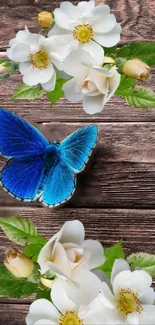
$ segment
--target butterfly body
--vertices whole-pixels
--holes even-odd
[[[89,158],[96,143],[98,131],[97,127],[92,125],[79,129],[69,136],[61,143],[54,141],[51,143],[35,128],[30,124],[4,109],[0,109],[0,150],[3,155],[8,158],[8,162],[1,171],[0,179],[3,187],[14,196],[19,199],[30,202],[37,199],[44,204],[50,207],[55,207],[69,200],[76,188],[76,174],[81,172],[84,168]]]

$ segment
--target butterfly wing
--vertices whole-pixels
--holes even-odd
[[[18,117],[14,114],[4,109],[0,109],[0,151],[4,156],[9,157],[13,157],[30,155],[42,153],[46,149],[44,148],[50,144],[46,139],[37,129],[27,122]]]
[[[76,187],[76,181],[75,174],[64,162],[60,160],[56,166],[52,169],[50,171],[47,180],[45,188],[43,193],[39,200],[43,202],[43,204],[47,206],[52,207],[58,206],[64,203],[70,199],[74,192]]]
[[[73,133],[69,136],[62,142],[60,146],[61,156],[62,160],[73,170],[77,173],[81,172],[84,168],[95,146],[97,141],[98,131],[98,127],[93,125],[91,125],[80,129]]]
[[[42,155],[38,156],[34,155],[36,156],[25,157],[17,159],[15,158],[10,159],[6,165],[2,170],[0,179],[3,187],[5,188],[5,190],[14,196],[20,199],[20,200],[31,201],[35,199],[39,193],[39,186],[43,171],[44,171],[44,159],[40,157]]]

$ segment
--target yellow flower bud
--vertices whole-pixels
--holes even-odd
[[[142,81],[147,81],[149,79],[150,73],[150,67],[142,61],[138,59],[127,60],[123,67],[123,72],[126,76]]]
[[[28,257],[24,256],[21,252],[16,249],[10,249],[12,250],[8,250],[6,254],[6,258],[4,262],[4,264],[6,267],[15,277],[20,278],[24,278],[29,276],[32,272],[34,268],[34,262]]]
[[[1,63],[0,66],[0,74],[10,74],[10,73],[12,69],[10,66],[6,66],[5,63]]]
[[[41,277],[40,280],[43,285],[48,288],[51,288],[54,281],[55,280],[51,280]]]
[[[104,63],[115,63],[115,60],[111,57],[105,56],[104,59]]]
[[[38,19],[38,23],[41,27],[46,28],[48,28],[51,24],[52,23],[54,18],[53,17],[52,13],[44,11],[38,14],[38,18],[36,19]]]

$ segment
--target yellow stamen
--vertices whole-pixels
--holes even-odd
[[[87,23],[83,24],[81,24],[76,26],[74,30],[73,35],[74,39],[78,40],[81,43],[87,43],[93,38],[94,34],[92,27]]]
[[[83,324],[83,320],[81,320],[75,312],[69,311],[67,312],[66,313],[66,314],[61,316],[59,319],[59,325],[85,325]]]
[[[41,70],[44,69],[46,69],[48,66],[50,58],[48,54],[45,50],[41,50],[35,53],[36,54],[31,54],[29,55],[29,59],[33,67],[33,68],[37,68]]]
[[[142,305],[138,297],[138,294],[134,292],[133,292],[129,289],[122,289],[119,294],[117,302],[117,307],[119,312],[122,316],[126,316],[131,313],[136,312],[140,313],[142,310]]]

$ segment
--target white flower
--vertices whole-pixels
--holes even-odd
[[[76,6],[70,2],[66,1],[61,3],[60,8],[54,9],[55,25],[49,33],[49,36],[54,35],[64,35],[64,37],[69,37],[68,39],[71,43],[73,40],[77,40],[80,47],[87,51],[91,53],[94,57],[98,55],[102,50],[101,46],[107,47],[111,47],[117,44],[120,40],[121,26],[117,23],[114,15],[110,14],[110,10],[109,6],[105,5],[99,5],[95,7],[95,1],[82,1]]]
[[[78,289],[78,295],[85,304],[90,302],[97,294],[101,282],[97,276],[89,271],[104,263],[105,260],[103,247],[98,241],[94,240],[84,240],[85,235],[84,226],[80,221],[76,220],[66,222],[58,233],[51,238],[48,242],[42,249],[40,253],[38,258],[38,262],[40,266],[40,270],[41,274],[46,273],[51,268],[57,275],[53,285],[61,278],[63,279],[63,285],[67,291],[71,296],[72,300],[77,302],[77,296],[76,292]],[[87,297],[89,297],[89,302],[85,301],[85,296],[81,291],[85,291]],[[93,297],[91,297],[91,292],[89,295],[90,289],[93,293]]]
[[[76,50],[71,52],[65,60],[63,68],[65,72],[73,77],[73,78],[64,84],[63,88],[66,98],[70,101],[77,102],[83,100],[83,107],[86,113],[90,114],[94,114],[102,111],[105,105],[110,99],[113,95],[118,87],[120,82],[120,75],[117,71],[116,66],[114,66],[108,71],[103,68],[102,67],[104,60],[104,56],[98,56],[94,59],[89,53],[82,50]]]
[[[102,313],[98,311],[97,304],[96,306],[96,301],[92,301],[90,305],[86,306],[77,306],[73,301],[69,299],[61,285],[61,279],[53,289],[52,287],[51,297],[53,304],[49,301],[45,299],[41,299],[37,300],[30,305],[29,313],[26,318],[26,324],[29,325],[84,325],[91,324],[93,325],[98,324],[102,325],[105,324],[104,313],[104,308],[102,305]]]
[[[71,50],[76,47],[76,42],[71,42],[70,47],[66,41],[63,37],[54,36],[47,38],[39,34],[30,33],[27,27],[25,27],[25,30],[18,32],[15,39],[13,39],[9,42],[10,47],[7,51],[7,54],[10,59],[16,62],[19,62],[19,69],[23,77],[23,82],[30,86],[34,86],[40,83],[43,89],[47,91],[51,91],[55,88],[56,78],[56,73],[54,67],[55,66],[58,70],[62,70],[62,64],[64,60]]]
[[[153,305],[155,298],[155,291],[151,288],[152,280],[151,276],[143,270],[138,270],[131,272],[130,268],[127,262],[123,258],[115,261],[112,272],[111,280],[112,286],[112,292],[108,285],[104,282],[102,283],[101,288],[100,299],[104,306],[108,308],[108,313],[106,310],[107,318],[110,324],[131,324],[135,325],[142,324],[155,324],[155,305]]]

